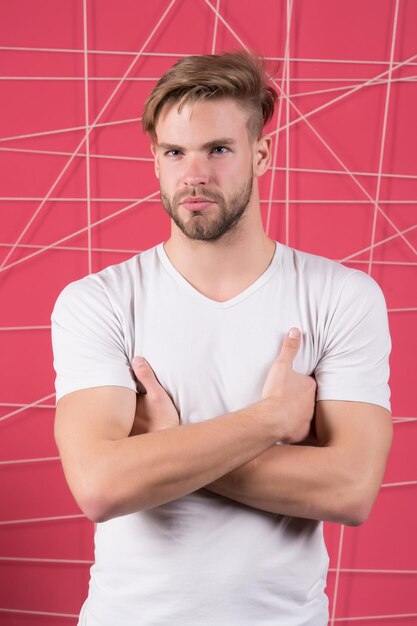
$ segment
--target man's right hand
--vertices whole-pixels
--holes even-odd
[[[285,338],[280,352],[277,358],[272,364],[263,387],[261,404],[262,402],[264,409],[268,408],[268,416],[277,430],[277,440],[286,443],[298,443],[305,439],[310,433],[311,422],[314,415],[316,391],[316,383],[313,377],[295,372],[292,367],[301,343],[301,332],[297,328],[292,328]]]

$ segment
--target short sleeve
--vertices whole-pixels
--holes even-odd
[[[122,327],[113,310],[109,299],[102,284],[91,275],[69,284],[58,296],[51,316],[52,330],[52,344],[54,359],[53,363],[56,374],[55,385],[57,399],[73,391],[92,387],[113,385],[128,387],[136,392],[136,383],[125,351]]]
[[[315,376],[317,383],[317,400],[348,400],[378,404],[390,410],[390,392],[388,384],[389,374],[389,359],[391,345],[386,304],[382,291],[379,286],[370,276],[360,271],[354,271],[344,284],[336,305],[329,316],[324,350],[315,370]]]

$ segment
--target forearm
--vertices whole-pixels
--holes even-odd
[[[94,455],[94,477],[89,505],[90,515],[96,521],[102,521],[139,510],[152,508],[195,491],[253,459],[273,444],[274,440],[268,423],[262,419],[257,403],[244,409],[196,424],[190,424],[126,438],[101,442]]]
[[[236,501],[258,509],[284,515],[351,524],[361,523],[361,504],[360,483],[356,482],[351,470],[341,456],[339,451],[331,447],[320,447],[289,445],[273,446],[256,458],[206,486],[208,490]]]
[[[365,521],[369,514],[382,482],[392,438],[392,422],[390,412],[380,406],[368,403],[334,401],[317,401],[315,415],[315,428],[318,446],[283,445],[270,447],[251,462],[245,464],[206,487],[214,492],[259,509],[285,515],[357,525]]]

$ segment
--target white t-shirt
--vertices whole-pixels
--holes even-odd
[[[293,325],[303,330],[302,345],[293,365],[296,371],[316,376],[319,399],[347,400],[374,403],[390,409],[388,384],[390,342],[385,301],[377,282],[364,273],[323,258],[298,251],[278,243],[269,268],[250,286],[232,299],[220,303],[203,295],[174,268],[161,243],[123,262],[69,284],[59,295],[51,318],[57,399],[70,392],[94,386],[117,385],[137,389],[129,364],[135,354],[146,358],[177,407],[182,423],[195,423],[239,409],[259,400],[266,375],[282,344],[283,337]],[[327,598],[324,592],[328,563],[321,522],[271,514],[201,489],[189,495],[154,508],[115,518],[97,525],[95,536],[95,563],[91,569],[89,592],[80,614],[79,626],[296,626],[325,626],[328,617]]]

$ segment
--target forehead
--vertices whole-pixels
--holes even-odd
[[[248,114],[239,103],[232,99],[222,98],[185,104],[178,112],[178,102],[167,103],[160,112],[156,126],[156,134],[157,142],[184,143],[185,140],[194,141],[201,143],[205,143],[216,137],[231,137],[238,141],[247,139],[248,132],[247,128]]]

